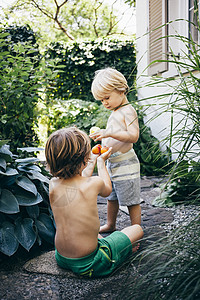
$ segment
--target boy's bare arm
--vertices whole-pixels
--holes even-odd
[[[100,141],[104,138],[112,137],[113,138],[122,142],[127,143],[136,143],[139,137],[139,130],[138,117],[136,111],[133,109],[129,110],[126,111],[128,112],[123,115],[125,115],[124,119],[126,126],[126,130],[116,130],[112,128],[103,129],[89,136],[96,141]]]
[[[94,169],[97,159],[98,156],[93,154],[91,151],[91,154],[90,159],[89,159],[86,167],[82,172],[82,176],[84,177],[88,177],[92,176]]]
[[[97,158],[97,163],[98,175],[103,181],[103,185],[101,186],[99,194],[104,197],[106,197],[111,194],[112,189],[112,185],[110,179],[110,177],[107,170],[105,163],[106,159],[111,155],[112,147],[110,147],[108,151],[105,153],[101,155]]]

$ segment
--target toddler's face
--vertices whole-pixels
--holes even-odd
[[[103,99],[100,100],[105,108],[111,110],[113,110],[119,106],[122,105],[125,99],[125,97],[124,92],[113,91],[109,94],[106,94]]]

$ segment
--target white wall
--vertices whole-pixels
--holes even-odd
[[[149,37],[148,32],[149,28],[148,19],[149,11],[148,13],[149,0],[140,0],[136,2],[136,34],[137,56],[137,62],[138,72],[137,76],[138,98],[139,101],[144,107],[146,114],[145,122],[152,129],[152,134],[158,138],[162,142],[170,131],[171,121],[171,114],[167,112],[161,114],[163,103],[165,104],[165,111],[166,109],[166,104],[171,100],[168,98],[160,98],[156,95],[161,95],[172,91],[174,86],[178,85],[179,79],[177,76],[177,71],[173,63],[169,63],[168,70],[161,75],[165,78],[176,77],[176,81],[170,82],[169,86],[162,84],[147,86],[151,79],[148,75],[147,69],[148,63],[148,53]],[[168,0],[169,6],[168,16],[170,21],[168,35],[180,34],[181,35],[188,35],[188,23],[185,21],[175,21],[178,19],[188,19],[188,0]],[[184,44],[180,41],[178,41],[173,38],[169,38],[169,52],[172,50],[175,55],[181,55],[186,50]],[[177,144],[176,145],[173,140],[173,158],[175,158],[177,150],[181,148],[181,143]],[[173,124],[174,128],[183,116],[176,114]],[[162,148],[165,148],[164,144]]]

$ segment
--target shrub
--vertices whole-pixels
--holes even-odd
[[[9,28],[0,28],[0,76],[0,110],[1,114],[0,121],[0,133],[2,139],[10,139],[11,152],[17,152],[17,147],[36,146],[39,141],[35,129],[38,125],[39,112],[37,110],[38,100],[43,97],[43,94],[50,81],[56,76],[58,71],[54,71],[54,66],[59,61],[57,59],[46,62],[40,54],[35,39],[33,32],[29,28],[23,27],[13,27]],[[57,70],[59,70],[60,64]]]
[[[1,110],[0,127],[1,137],[4,139],[8,139],[12,140],[11,147],[13,151],[16,151],[17,147],[36,145],[38,140],[33,128],[37,123],[35,111],[35,106],[36,108],[38,98],[37,89],[38,88],[37,83],[38,80],[35,69],[38,65],[40,58],[37,44],[36,44],[33,32],[29,29],[25,27],[21,27],[17,28],[11,27],[12,28],[0,29],[0,46],[1,50],[0,55],[0,83],[1,87],[0,94],[0,112]]]
[[[43,167],[38,164],[38,159],[35,157],[30,157],[20,158],[20,155],[13,155],[5,141],[0,141],[0,223],[0,251],[6,255],[10,256],[14,254],[20,245],[28,251],[37,243],[39,246],[45,241],[51,244],[54,244],[55,227],[49,203],[49,192],[48,188],[49,180],[49,174]]]
[[[169,207],[174,205],[183,204],[187,205],[188,204],[200,204],[200,163],[194,161],[182,160],[178,165],[177,163],[175,169],[171,175],[170,180],[167,184],[163,186],[163,192],[151,202],[155,206],[167,206]]]
[[[136,67],[135,62],[136,58],[134,41],[123,41],[107,39],[101,39],[93,41],[87,41],[79,43],[77,42],[70,44],[62,45],[64,44],[56,43],[52,44],[46,52],[47,61],[50,58],[60,57],[60,64],[65,65],[62,73],[58,73],[56,80],[51,84],[54,88],[51,94],[51,98],[64,100],[73,99],[79,99],[89,101],[94,101],[91,91],[91,84],[95,71],[107,67],[113,67],[122,72],[127,79],[130,87],[134,85],[136,73]],[[135,91],[131,92],[135,95]]]

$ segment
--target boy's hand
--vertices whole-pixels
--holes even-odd
[[[92,162],[93,160],[95,163],[98,157],[97,154],[93,154],[92,150],[90,156],[89,161]]]
[[[97,159],[98,161],[102,159],[103,161],[104,159],[104,163],[110,156],[112,151],[112,147],[111,146],[108,150],[108,151],[105,152],[99,156],[98,157]]]
[[[98,131],[89,135],[89,137],[95,141],[101,141],[103,137],[104,138],[107,137],[106,132],[106,130],[104,129],[102,129]]]

